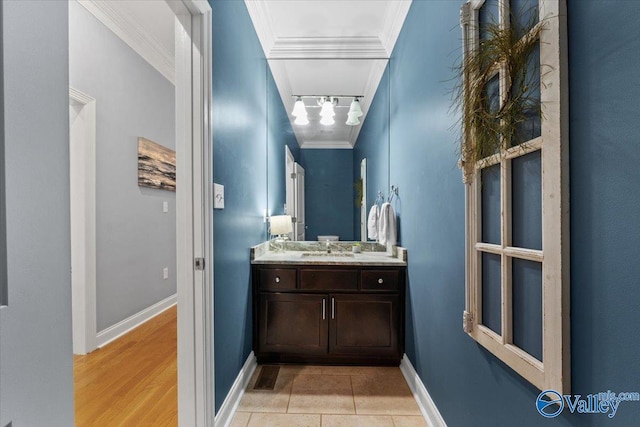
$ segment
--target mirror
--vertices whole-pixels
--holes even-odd
[[[287,201],[287,181],[291,181],[292,166],[286,157],[286,146],[298,168],[298,182],[304,181],[304,213],[301,226],[303,230],[304,240],[317,240],[318,236],[338,236],[341,241],[362,240],[363,224],[366,238],[366,224],[367,214],[379,191],[387,198],[389,191],[389,119],[390,115],[389,94],[389,61],[385,59],[316,59],[278,60],[271,59],[267,68],[267,137],[268,211],[269,215],[293,214],[292,200]],[[334,97],[335,125],[320,124],[321,96]],[[309,124],[301,125],[293,123],[292,111],[296,100],[295,95],[302,95]],[[346,124],[354,95],[358,97],[364,115],[359,118],[360,124],[352,126]],[[361,210],[360,199],[366,200],[366,207]],[[366,159],[366,169],[363,169],[362,159]]]

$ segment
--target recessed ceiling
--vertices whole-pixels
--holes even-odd
[[[362,95],[361,104],[364,115],[359,121],[364,121],[411,3],[411,0],[352,0],[330,1],[306,0],[244,0],[268,61],[277,86],[299,144],[303,148],[353,148],[362,125],[351,126],[345,125],[349,100],[340,98],[334,125],[324,126],[319,123],[318,109],[313,99],[305,100],[309,117],[309,125],[296,125],[291,114],[295,100],[293,95]]]

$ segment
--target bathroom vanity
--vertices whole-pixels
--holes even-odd
[[[372,243],[362,243],[362,253],[351,253],[351,243],[337,242],[331,244],[331,253],[327,253],[324,244],[313,242],[288,242],[286,252],[269,251],[268,245],[252,248],[253,344],[253,348],[259,363],[307,363],[332,364],[398,365],[404,352],[404,334],[406,251],[402,248],[394,248],[394,253],[387,253],[383,247]]]

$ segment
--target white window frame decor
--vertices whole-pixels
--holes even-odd
[[[541,390],[555,390],[563,394],[570,392],[569,229],[568,102],[566,8],[566,0],[538,0],[539,21],[534,28],[538,27],[540,56],[540,88],[541,136],[511,148],[505,141],[497,154],[470,162],[465,157],[465,145],[474,144],[474,130],[463,129],[462,166],[466,192],[466,296],[463,326],[466,333],[522,376]],[[541,158],[542,250],[529,249],[511,246],[511,159],[540,150]],[[513,344],[512,282],[511,259],[522,259],[541,263],[542,272],[542,361]],[[500,244],[482,243],[481,170],[494,165],[500,165],[500,185],[501,237]],[[501,257],[501,335],[482,324],[482,253],[491,253]],[[461,15],[465,61],[480,47],[479,12],[486,0],[470,0],[462,6]],[[498,0],[498,24],[503,28],[510,25],[509,0]],[[502,63],[496,63],[496,68],[500,69],[500,103],[504,102],[505,90],[509,82]],[[465,94],[469,84],[487,84],[465,73],[462,84]],[[463,95],[462,115],[470,113]]]

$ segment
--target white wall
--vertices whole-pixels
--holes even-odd
[[[0,173],[5,174],[8,305],[0,309],[0,427],[12,421],[13,426],[32,426],[67,427],[74,424],[71,328],[70,245],[69,212],[68,92],[67,1],[2,1],[4,103],[4,161],[0,166]]]
[[[70,86],[96,99],[97,125],[96,143],[97,147],[96,193],[97,223],[97,329],[101,331],[176,293],[175,193],[137,186],[137,137],[142,136],[175,150],[174,86],[77,2],[69,2],[70,31]],[[165,266],[169,268],[169,279],[163,281],[162,270]],[[169,201],[169,213],[162,213],[163,201]]]

